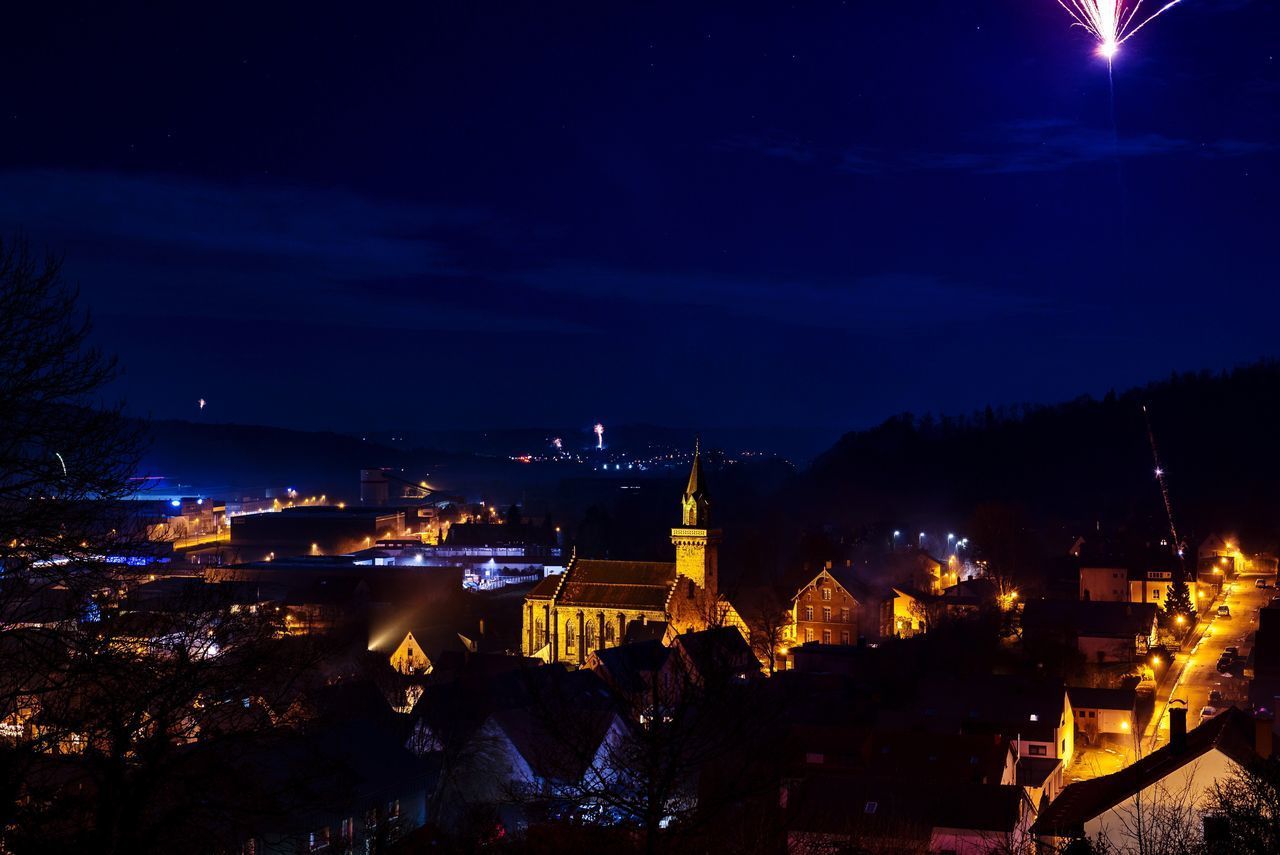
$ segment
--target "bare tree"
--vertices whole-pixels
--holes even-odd
[[[58,258],[37,258],[23,242],[0,247],[0,440],[0,650],[5,654],[0,689],[0,820],[5,851],[197,851],[238,845],[232,837],[268,803],[238,771],[264,742],[286,737],[307,714],[307,682],[323,649],[314,640],[284,638],[277,612],[231,585],[198,580],[160,607],[144,607],[133,598],[148,579],[131,561],[155,549],[129,507],[142,444],[142,427],[102,400],[116,364],[88,343],[89,323],[76,307],[76,292],[62,282]]]

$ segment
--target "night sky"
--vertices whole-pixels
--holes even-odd
[[[1053,0],[762,3],[459,2],[160,5],[68,13],[47,2],[7,9],[0,92],[0,229],[63,252],[105,344],[121,356],[131,409],[159,417],[193,417],[205,397],[205,419],[322,428],[498,426],[647,422],[681,426],[788,425],[863,427],[898,411],[966,412],[989,402],[1051,401],[1280,354],[1276,344],[1280,97],[1280,2],[1188,0],[1131,40],[1115,64],[1115,137],[1105,64]]]

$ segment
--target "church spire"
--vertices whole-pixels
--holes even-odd
[[[706,528],[708,523],[709,497],[702,468],[700,453],[700,436],[696,441],[693,462],[686,489],[682,498],[682,514],[684,526],[688,526]]]

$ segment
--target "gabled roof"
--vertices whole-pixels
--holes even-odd
[[[1125,711],[1132,711],[1136,703],[1136,688],[1121,689],[1082,687],[1068,687],[1068,693],[1073,709],[1091,709]]]
[[[856,603],[861,601],[863,597],[851,568],[823,568],[811,577],[802,585],[796,591],[792,598],[793,601],[810,588],[823,576],[829,578],[849,595]]]
[[[1157,605],[1149,603],[1139,603],[1063,600],[1031,600],[1025,604],[1022,616],[1023,626],[1035,630],[1061,631],[1078,637],[1131,638],[1150,634],[1157,615]]]
[[[675,563],[573,559],[554,598],[559,604],[611,608],[656,611],[664,610],[676,581]]]
[[[1080,834],[1085,823],[1161,780],[1214,749],[1218,750],[1239,763],[1247,764],[1259,758],[1253,747],[1255,723],[1251,716],[1234,706],[1187,733],[1185,747],[1180,749],[1168,744],[1115,774],[1069,785],[1040,815],[1033,827],[1033,833],[1066,837]]]
[[[498,710],[491,718],[508,738],[535,775],[547,780],[572,784],[582,779],[618,716],[612,709],[591,707],[568,709],[541,708],[534,706]]]
[[[555,574],[546,576],[536,584],[526,595],[526,599],[552,599],[558,590],[563,579],[563,574]]]
[[[672,645],[681,651],[688,665],[700,676],[726,676],[744,671],[759,672],[759,664],[739,629],[734,626],[723,626],[709,629],[681,634],[673,640]]]
[[[597,664],[596,670],[604,680],[623,692],[637,692],[649,688],[649,679],[660,670],[671,652],[658,638],[634,643],[625,643],[616,647],[597,650],[594,654]]]
[[[1026,795],[1021,786],[993,784],[945,784],[890,776],[859,775],[816,775],[804,780],[788,795],[787,826],[789,831],[850,835],[855,839],[890,838],[896,842],[914,838],[927,842],[936,828],[1002,833],[1014,832],[1021,817]]]

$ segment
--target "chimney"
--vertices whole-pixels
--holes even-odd
[[[1187,743],[1187,729],[1186,725],[1187,709],[1181,706],[1171,706],[1168,711],[1170,732],[1169,745],[1173,751],[1180,752],[1186,749]]]
[[[1262,709],[1255,717],[1255,723],[1254,746],[1257,753],[1262,759],[1267,759],[1272,756],[1274,748],[1274,715]]]

